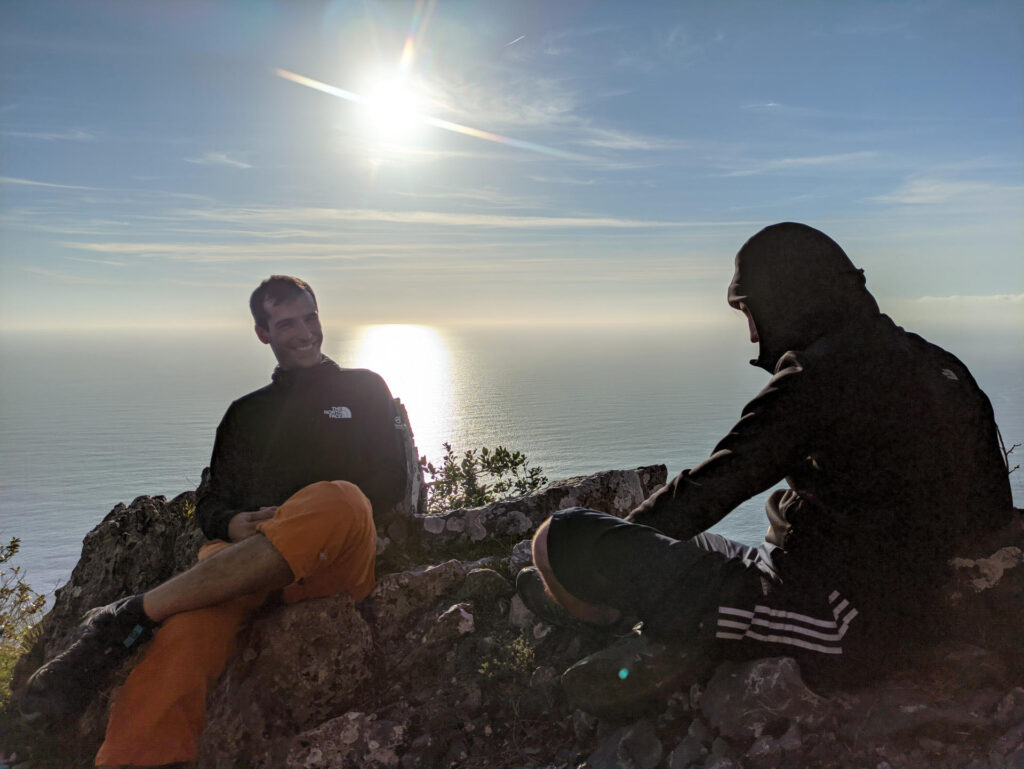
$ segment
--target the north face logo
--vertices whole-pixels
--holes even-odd
[[[335,406],[329,409],[323,411],[324,414],[330,418],[335,419],[348,419],[352,418],[351,410],[346,406]]]

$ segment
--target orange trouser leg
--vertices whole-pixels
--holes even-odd
[[[105,739],[95,759],[96,766],[150,766],[194,760],[205,721],[205,697],[236,649],[236,634],[248,617],[267,598],[265,594],[243,596],[221,604],[175,615],[161,624],[143,658],[113,697]],[[343,482],[321,482],[305,487],[280,506],[274,518],[261,524],[260,529],[288,561],[296,580],[284,590],[285,601],[292,602],[349,591],[357,601],[373,590],[376,536],[370,503],[354,484]],[[231,545],[220,541],[207,544],[200,550],[200,561]]]

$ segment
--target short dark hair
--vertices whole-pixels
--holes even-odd
[[[303,293],[308,293],[313,300],[315,308],[317,304],[315,295],[309,284],[298,278],[285,275],[272,275],[263,281],[252,293],[250,299],[250,309],[256,325],[264,329],[268,328],[269,316],[263,304],[269,299],[273,305],[296,298]]]

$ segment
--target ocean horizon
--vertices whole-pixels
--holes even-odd
[[[324,352],[343,366],[371,368],[382,375],[407,408],[419,451],[436,464],[447,441],[456,451],[499,444],[522,452],[551,480],[609,470],[665,463],[670,476],[703,460],[738,418],[744,404],[768,382],[768,374],[748,364],[752,351],[740,318],[735,325],[702,327],[436,327],[417,325],[381,325],[325,329]],[[269,382],[274,356],[246,329],[216,329],[0,333],[0,355],[5,362],[0,382],[0,538],[20,537],[23,548],[14,562],[35,590],[49,595],[67,580],[80,555],[82,538],[116,505],[142,495],[172,496],[195,487],[209,459],[216,427],[230,401]],[[965,361],[991,399],[1006,445],[1024,442],[1024,368],[1020,332],[959,329],[921,332]],[[714,530],[751,545],[761,540],[766,527],[763,506],[767,492],[741,505]],[[1016,506],[1024,506],[1024,470],[1010,475]]]

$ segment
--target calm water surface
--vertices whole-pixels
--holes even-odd
[[[767,380],[767,375],[745,363],[752,353],[739,318],[734,329],[438,329],[420,326],[379,326],[327,331],[323,350],[341,364],[378,370],[407,406],[420,451],[436,462],[446,440],[458,449],[501,444],[524,451],[552,479],[663,462],[671,475],[702,460],[738,417],[742,406]],[[274,358],[248,330],[231,331],[10,334],[0,336],[0,534],[22,538],[21,564],[34,588],[47,593],[66,580],[79,556],[82,538],[114,505],[144,494],[173,495],[194,487],[208,461],[216,427],[229,401],[268,382]],[[925,332],[965,360],[991,399],[1007,442],[1024,442],[1024,358],[1019,337]],[[761,540],[765,527],[762,495],[735,510],[716,530],[750,544]],[[1024,470],[1012,475],[1016,505],[1024,506]]]

